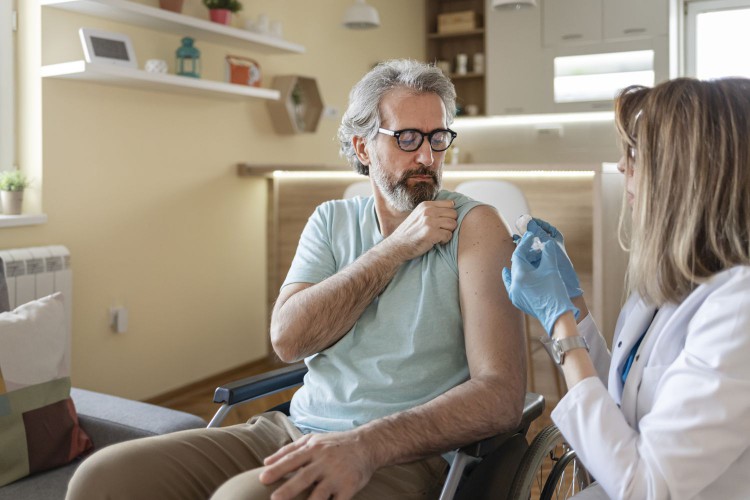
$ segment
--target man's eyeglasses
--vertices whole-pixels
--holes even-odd
[[[457,133],[449,129],[437,129],[425,134],[417,129],[390,130],[379,127],[378,132],[396,138],[399,148],[406,152],[412,152],[418,150],[421,146],[426,136],[433,152],[441,152],[447,150],[457,136]]]

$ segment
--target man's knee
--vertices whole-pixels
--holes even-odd
[[[75,500],[115,498],[118,493],[127,494],[127,484],[133,467],[128,460],[128,454],[120,451],[121,445],[113,445],[98,451],[93,454],[82,463],[76,471],[69,484],[66,500]],[[138,466],[138,460],[133,465]],[[125,480],[125,484],[120,483]]]
[[[284,479],[267,486],[262,483],[259,478],[260,474],[266,468],[261,467],[241,473],[235,476],[223,483],[219,489],[211,496],[211,500],[265,500],[269,499],[271,494],[284,483]],[[312,491],[312,487],[305,491],[295,497],[294,500],[306,500]]]
[[[259,475],[265,469],[261,467],[237,475],[223,483],[212,496],[210,500],[263,500],[268,499],[275,488],[270,487],[260,483]]]

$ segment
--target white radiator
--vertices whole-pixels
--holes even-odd
[[[62,292],[64,299],[68,339],[71,339],[72,321],[72,271],[70,267],[70,254],[67,248],[63,246],[46,246],[15,249],[0,250],[0,260],[3,267],[8,291],[10,310],[20,305],[56,292]]]

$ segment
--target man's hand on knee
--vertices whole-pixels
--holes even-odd
[[[291,444],[285,446],[265,460],[266,469],[260,476],[261,482],[268,485],[285,478],[285,482],[272,495],[273,500],[289,500],[312,487],[309,499],[314,500],[318,499],[327,500],[332,496],[337,499],[349,499],[366,485],[377,468],[365,447],[349,433],[329,433],[327,434],[309,434]]]

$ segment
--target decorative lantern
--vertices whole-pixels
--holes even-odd
[[[194,39],[190,37],[184,37],[181,41],[182,45],[176,50],[176,74],[179,75],[200,78],[200,51],[193,46],[194,42]]]

